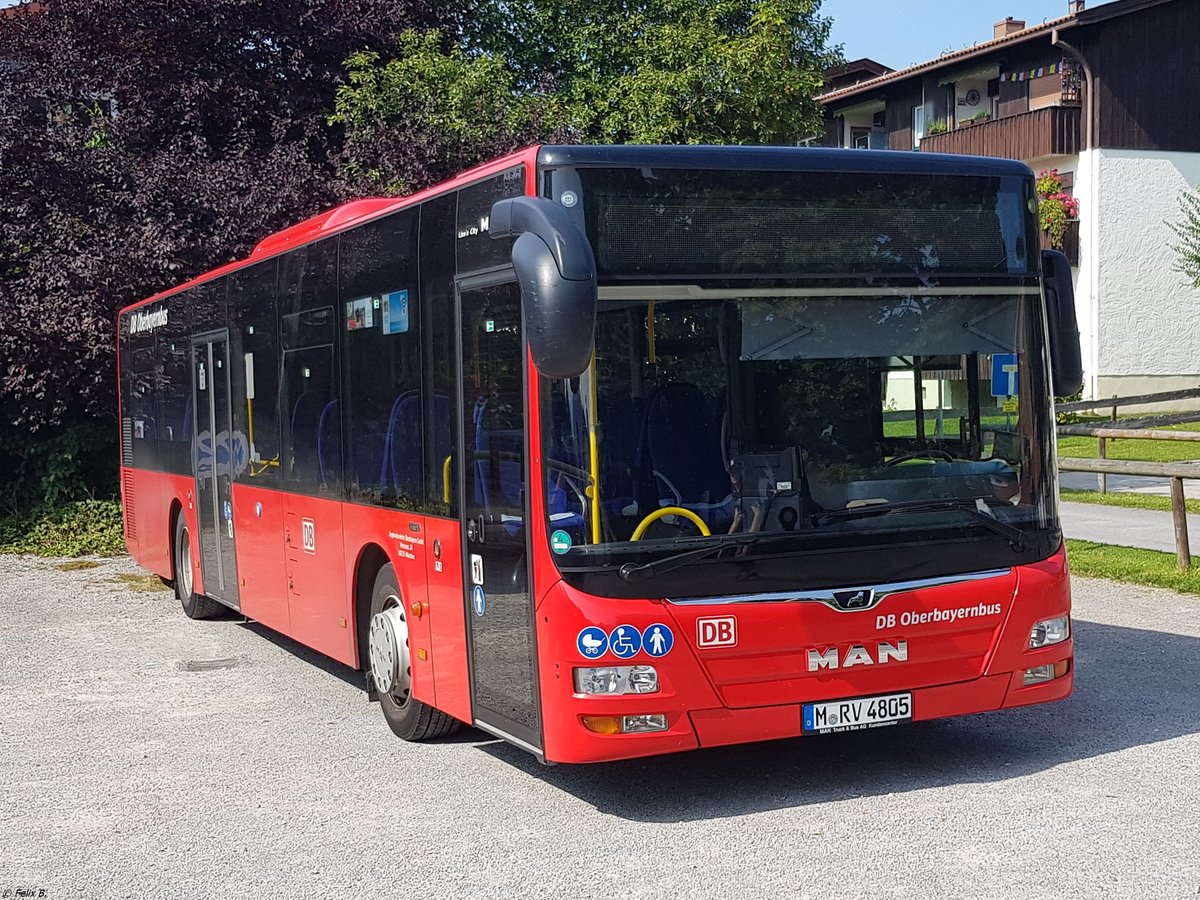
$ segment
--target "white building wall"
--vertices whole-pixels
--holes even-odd
[[[1081,233],[1081,270],[1078,288],[1080,313],[1090,305],[1089,330],[1094,330],[1093,391],[1099,396],[1200,386],[1200,292],[1174,267],[1176,258],[1172,245],[1178,242],[1168,224],[1180,220],[1179,198],[1181,193],[1200,184],[1200,153],[1100,150],[1083,154],[1075,194],[1097,211],[1093,221],[1081,221],[1081,229],[1092,225],[1091,234]],[[1092,189],[1082,196],[1080,182],[1091,179]]]
[[[1083,398],[1090,399],[1098,398],[1099,374],[1099,333],[1101,325],[1099,313],[1099,229],[1098,164],[1100,151],[1088,150],[1080,153],[1075,171],[1073,195],[1079,202],[1080,240],[1080,253],[1075,287],[1076,311],[1081,343],[1081,354],[1084,370]]]

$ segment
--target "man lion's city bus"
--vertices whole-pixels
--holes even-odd
[[[140,564],[172,583],[187,615],[203,619],[227,607],[358,670],[393,731],[404,739],[438,738],[464,722],[525,748],[546,762],[578,763],[880,726],[1059,700],[1073,688],[1069,581],[1057,509],[1052,396],[1075,392],[1083,379],[1067,259],[1040,248],[1033,174],[1020,162],[920,154],[737,147],[539,146],[496,161],[409,198],[356,200],[264,239],[247,257],[119,313],[122,480],[126,544]]]

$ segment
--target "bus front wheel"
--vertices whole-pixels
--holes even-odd
[[[371,678],[387,723],[394,733],[404,740],[415,741],[439,738],[452,732],[459,723],[454,718],[411,697],[412,673],[408,627],[408,613],[401,599],[394,567],[389,563],[382,567],[376,577],[371,600],[371,615],[368,631],[368,653]]]
[[[175,592],[185,613],[191,619],[201,619],[210,618],[218,613],[222,607],[217,601],[195,592],[194,585],[194,564],[190,538],[190,532],[184,515],[181,511],[176,517],[174,541],[174,578]]]

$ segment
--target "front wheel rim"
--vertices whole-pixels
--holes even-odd
[[[408,640],[408,631],[404,608],[395,594],[390,594],[385,600],[383,609],[372,618],[369,633],[369,651],[372,679],[378,693],[388,696],[398,706],[407,705],[411,692],[411,670]]]

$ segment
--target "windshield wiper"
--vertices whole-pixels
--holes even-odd
[[[919,500],[864,505],[850,508],[824,511],[819,518],[858,518],[880,513],[893,512],[904,513],[946,510],[963,512],[972,516],[978,523],[1007,538],[1012,549],[1016,552],[1022,552],[1025,548],[1025,542],[1028,532],[1008,523],[1003,522],[982,510],[978,504],[987,502],[983,498],[973,499]]]
[[[620,567],[618,574],[624,581],[635,582],[682,567],[692,562],[712,556],[729,547],[747,547],[761,543],[796,538],[798,531],[725,535],[714,538],[712,543],[697,549],[672,554],[655,561],[643,564],[625,563]]]
[[[986,502],[964,499],[907,501],[867,505],[839,510],[826,511],[819,514],[818,518],[854,518],[889,512],[907,513],[944,510],[966,512],[980,524],[1008,539],[1010,547],[1016,552],[1024,551],[1027,531],[994,518],[977,507],[977,502]],[[652,562],[642,564],[624,563],[617,573],[624,581],[635,582],[674,570],[693,562],[707,558],[731,547],[746,547],[767,542],[795,539],[799,533],[794,531],[733,535],[727,535],[713,539],[714,543],[695,549],[673,554]]]

